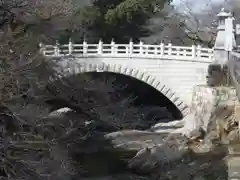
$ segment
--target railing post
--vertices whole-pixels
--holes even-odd
[[[111,43],[111,54],[115,54],[116,53],[115,44],[114,40],[112,38]]]
[[[102,54],[103,52],[103,43],[101,39],[100,38],[98,45],[98,49],[97,47],[98,54]]]
[[[165,46],[164,48],[164,43],[162,41],[160,45],[160,50],[161,56],[164,56]]]
[[[180,54],[181,50],[180,46],[179,48],[178,46],[176,49],[176,55],[178,56],[182,56]]]
[[[198,45],[197,48],[197,57],[200,58],[201,56],[201,45]]]
[[[196,46],[194,45],[192,45],[192,58],[196,58]]]
[[[139,53],[142,54],[143,54],[143,43],[144,42],[140,41],[139,46]]]
[[[172,54],[172,44],[170,42],[168,45],[168,55],[171,56]]]
[[[88,46],[86,41],[84,39],[83,44],[83,54],[87,54],[87,47],[88,49],[87,45]]]
[[[158,53],[158,46],[156,45],[154,45],[154,55],[157,55]]]
[[[56,45],[54,47],[54,56],[59,56],[60,54],[59,43],[60,42],[56,41]]]
[[[133,43],[132,39],[130,39],[129,44],[129,52],[128,52],[131,56],[133,53]]]
[[[71,38],[69,38],[68,51],[69,49],[69,55],[71,55],[73,51],[73,46]]]

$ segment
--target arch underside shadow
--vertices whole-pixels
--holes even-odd
[[[122,65],[114,64],[113,65],[102,63],[93,64],[89,63],[74,63],[74,65],[69,65],[68,63],[68,67],[64,69],[64,76],[69,75],[85,73],[90,72],[108,72],[120,74],[132,77],[145,83],[151,86],[168,98],[170,102],[172,102],[176,107],[182,114],[183,116],[187,115],[188,111],[188,106],[183,102],[179,96],[168,87],[155,77],[139,70],[134,68],[124,67]]]

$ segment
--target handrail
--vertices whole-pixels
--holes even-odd
[[[186,57],[188,59],[201,59],[204,61],[211,61],[213,58],[213,49],[207,48],[202,48],[199,44],[198,46],[194,45],[190,47],[182,46],[174,46],[170,43],[166,45],[166,44],[161,43],[158,45],[152,45],[144,44],[141,40],[139,44],[135,44],[130,41],[129,44],[117,44],[113,41],[109,44],[105,44],[101,41],[97,44],[89,44],[85,41],[81,44],[73,44],[70,40],[68,44],[60,45],[57,42],[56,45],[41,45],[41,51],[44,56],[57,57],[67,56],[71,55],[78,56],[76,55],[89,56],[108,56],[115,57],[113,56],[143,57],[148,57],[153,56],[156,58],[168,58],[181,59]]]

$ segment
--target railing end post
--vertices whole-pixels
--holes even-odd
[[[39,48],[42,48],[43,47],[43,43],[41,41],[38,45]]]
[[[45,55],[44,50],[44,46],[42,42],[41,41],[38,45],[39,51],[41,53],[44,55]]]

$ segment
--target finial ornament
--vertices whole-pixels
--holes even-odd
[[[225,8],[221,8],[221,12],[225,12]]]

